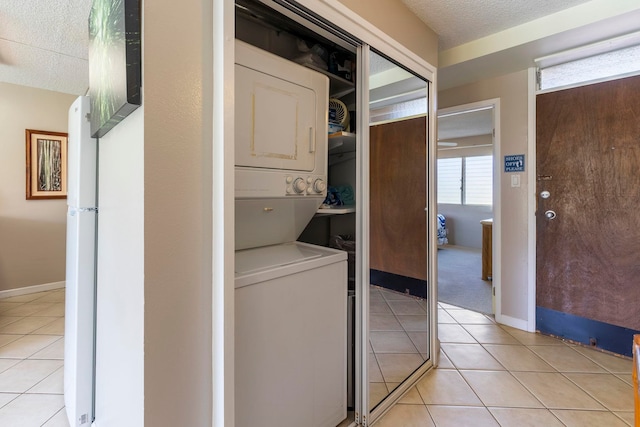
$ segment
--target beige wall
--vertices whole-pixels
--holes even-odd
[[[438,66],[438,36],[423,22],[418,18],[399,0],[338,0],[343,4],[387,34],[434,66]]]
[[[144,3],[144,154],[144,296],[145,300],[144,333],[144,410],[145,426],[211,426],[212,402],[212,320],[212,225],[212,103],[213,59],[212,12],[207,2],[159,0]]]
[[[99,232],[96,426],[212,426],[212,253],[212,148],[212,23],[202,17],[213,16],[206,3],[160,0],[143,4],[143,105],[100,140],[100,213]]]
[[[4,83],[0,83],[0,187],[0,291],[63,281],[65,280],[66,218],[66,199],[38,200],[25,200],[25,129],[67,132],[68,120],[68,110],[76,96]]]
[[[527,187],[528,181],[526,173],[520,174],[521,186],[515,189],[510,186],[510,174],[506,174],[500,170],[501,176],[501,237],[502,259],[494,262],[494,269],[501,268],[502,314],[523,321],[528,321],[527,300],[528,289],[527,285],[528,251],[527,247],[528,217]],[[500,98],[501,148],[501,156],[516,154],[527,154],[528,110],[528,75],[526,70],[495,78],[438,92],[439,109],[495,98]]]

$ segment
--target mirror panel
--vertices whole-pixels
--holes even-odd
[[[369,133],[370,201],[369,205],[370,217],[369,239],[370,243],[369,336],[369,404],[372,411],[392,392],[429,359],[428,284],[428,225],[426,208],[428,199],[427,182],[427,136],[428,83],[374,51],[370,52],[369,98],[370,124]]]

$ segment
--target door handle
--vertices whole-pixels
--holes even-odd
[[[556,218],[557,216],[556,212],[552,210],[547,210],[545,213],[545,217],[550,220],[552,220]]]
[[[313,127],[309,127],[309,153],[314,153],[316,149],[315,136],[314,128]]]

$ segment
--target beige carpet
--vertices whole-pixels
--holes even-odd
[[[440,247],[438,251],[438,301],[487,314],[492,314],[492,286],[491,281],[485,281],[481,279],[481,249],[446,245]]]

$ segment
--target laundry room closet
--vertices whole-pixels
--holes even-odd
[[[263,425],[328,427],[367,426],[391,407],[434,363],[431,355],[438,352],[434,330],[436,306],[430,283],[435,283],[433,249],[418,254],[418,267],[425,276],[422,297],[372,282],[373,233],[385,243],[390,239],[376,224],[399,235],[398,224],[406,224],[401,240],[435,248],[428,240],[427,223],[436,224],[428,208],[435,205],[427,184],[433,185],[428,144],[434,137],[427,111],[433,111],[433,67],[357,17],[339,27],[312,10],[326,7],[303,1],[235,0],[234,139],[235,165],[235,347],[235,419],[237,426]],[[392,138],[371,139],[371,127],[417,115],[422,117],[414,123],[422,130],[412,137],[404,131]],[[390,207],[386,201],[396,200],[376,190],[374,184],[382,180],[413,202]],[[394,163],[392,179],[382,173],[390,167],[388,149],[405,153],[417,169]],[[381,254],[407,258],[397,245],[386,243],[375,246]],[[344,7],[335,2],[327,16]],[[387,197],[371,212],[375,198]],[[402,340],[402,349],[396,346],[397,337]],[[367,45],[364,39],[371,39],[376,46]]]
[[[355,419],[355,198],[356,178],[355,97],[356,48],[328,31],[319,34],[258,1],[238,0],[236,4],[235,132],[236,196],[235,365],[236,425],[298,425],[302,420],[315,427],[349,426]]]

